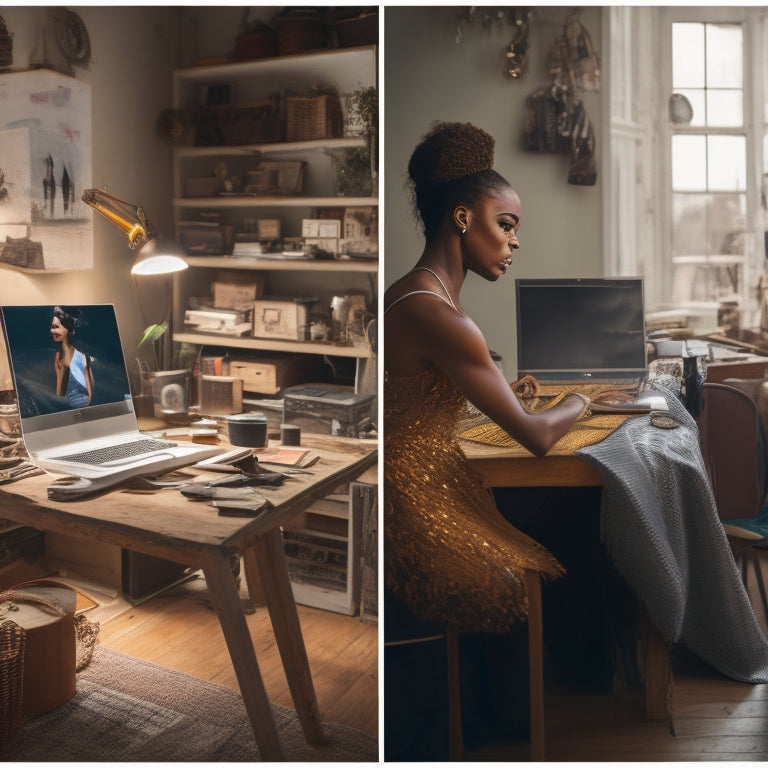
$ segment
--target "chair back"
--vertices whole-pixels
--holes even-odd
[[[722,520],[758,516],[763,508],[766,492],[765,440],[757,404],[753,398],[739,389],[723,384],[705,382],[702,389],[703,401],[703,410],[697,421],[699,427],[701,450],[712,487],[719,516]]]

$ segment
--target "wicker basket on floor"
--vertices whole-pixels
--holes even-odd
[[[0,750],[12,742],[18,734],[23,721],[22,708],[24,656],[26,634],[24,629],[12,621],[8,620],[0,624]]]
[[[305,97],[301,96],[289,96],[286,100],[286,141],[303,141],[320,139],[337,138],[343,136],[343,116],[339,96],[334,94],[321,95]]]

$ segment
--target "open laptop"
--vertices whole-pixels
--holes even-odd
[[[593,404],[593,410],[609,412],[668,410],[665,398],[657,393],[641,391],[647,379],[647,355],[643,287],[642,278],[615,278],[516,279],[516,291],[518,376],[531,375],[544,384],[603,394]]]
[[[5,340],[18,403],[23,439],[31,461],[48,471],[111,484],[142,475],[157,475],[198,461],[223,450],[215,446],[155,439],[139,431],[129,387],[128,376],[113,305],[82,305],[61,307],[69,317],[76,319],[77,326],[70,338],[73,346],[83,354],[91,374],[90,395],[81,385],[78,399],[71,393],[57,394],[57,377],[54,364],[55,356],[61,345],[52,335],[53,306],[0,306]],[[69,378],[83,379],[75,364],[70,367]]]

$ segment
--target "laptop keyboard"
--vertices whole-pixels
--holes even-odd
[[[111,445],[73,454],[52,457],[57,460],[74,462],[95,465],[99,465],[131,458],[167,448],[174,447],[175,443],[169,441],[147,438],[120,444]]]

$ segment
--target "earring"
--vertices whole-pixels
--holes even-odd
[[[467,230],[465,226],[463,229],[462,227],[461,233],[462,235],[466,234]]]

